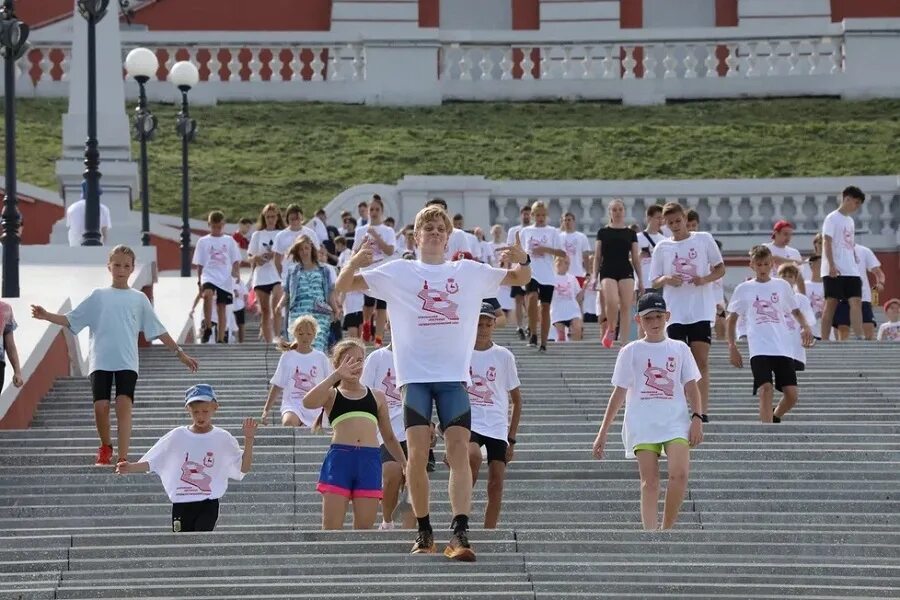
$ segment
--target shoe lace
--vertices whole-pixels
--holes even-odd
[[[416,541],[417,546],[421,548],[426,548],[432,546],[433,537],[433,533],[426,531],[420,531],[417,536]]]
[[[468,538],[468,531],[461,531],[454,534],[460,547],[465,548],[469,548],[470,544]]]

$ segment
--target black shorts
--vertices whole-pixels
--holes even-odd
[[[499,301],[495,298],[487,298],[482,300],[482,303],[490,304],[494,308],[495,313],[502,308]]]
[[[847,300],[854,297],[861,298],[862,294],[862,279],[856,276],[840,276],[836,277],[822,277],[825,299]]]
[[[500,461],[507,464],[506,453],[508,445],[508,441],[487,437],[472,431],[470,438],[470,443],[476,444],[480,447],[487,447],[487,459],[489,463],[493,461]]]
[[[612,279],[618,282],[619,281],[630,279],[634,280],[634,271],[630,264],[626,265],[620,266],[601,267],[598,274],[598,280],[602,281],[604,279]]]
[[[258,285],[254,286],[254,290],[267,294],[271,294],[276,286],[281,286],[280,282],[273,283],[262,285]]]
[[[366,295],[364,295],[364,307],[374,307],[378,310],[386,309],[387,306],[386,301],[382,300]]]
[[[694,342],[703,342],[711,345],[712,333],[710,321],[702,321],[689,324],[674,323],[667,326],[667,334],[669,338],[687,343],[689,345]]]
[[[244,326],[246,319],[246,314],[245,309],[235,310],[234,313],[235,321],[238,326]]]
[[[383,465],[390,462],[396,462],[394,457],[388,450],[384,444],[381,444],[380,448],[380,452],[381,464]],[[406,441],[401,441],[400,444],[403,450],[404,455],[408,457],[408,449]]]
[[[511,286],[510,291],[510,297],[513,298],[524,296],[526,292],[525,288],[521,286]]]
[[[850,318],[850,309],[848,301],[842,300],[837,305],[832,323],[833,327],[845,326],[849,327],[851,323]],[[863,323],[870,323],[875,326],[876,324],[871,302],[861,302],[862,320]]]
[[[343,319],[342,326],[343,331],[346,331],[351,328],[358,328],[362,325],[363,321],[363,315],[362,311],[358,311],[353,313],[345,314]]]
[[[172,532],[206,532],[214,530],[219,515],[219,499],[208,500],[180,503],[174,503],[172,507]]]
[[[112,387],[115,383],[115,397],[122,396],[128,396],[133,402],[136,385],[138,378],[138,374],[131,370],[110,371],[96,370],[90,374],[90,378],[93,398],[94,402],[113,399],[112,392]]]
[[[586,323],[597,323],[598,321],[598,315],[597,315],[593,313],[584,313],[583,322]]]
[[[202,290],[212,290],[215,292],[216,304],[232,305],[233,301],[233,294],[222,289],[209,282],[207,282],[202,285]]]
[[[2,388],[5,383],[5,371],[6,363],[1,361],[0,362],[0,389],[3,389]]]
[[[780,356],[769,356],[759,355],[751,358],[750,362],[754,381],[753,386],[753,394],[755,395],[760,387],[766,383],[773,383],[773,374],[774,378],[775,389],[781,392],[785,386],[797,386],[796,366],[794,358]]]
[[[536,279],[531,279],[526,288],[526,293],[537,293],[540,304],[550,304],[552,300],[555,287],[552,285],[545,285],[538,283]]]

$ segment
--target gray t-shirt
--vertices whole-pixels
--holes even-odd
[[[72,332],[76,334],[85,327],[90,327],[89,364],[89,373],[99,370],[110,371],[131,370],[138,373],[138,336],[141,331],[149,341],[167,332],[155,314],[148,298],[142,292],[132,289],[119,289],[110,287],[95,290],[73,310],[66,315]]]

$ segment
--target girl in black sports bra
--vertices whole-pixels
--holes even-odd
[[[405,465],[405,456],[391,426],[387,404],[383,392],[374,391],[360,383],[365,349],[361,342],[355,339],[347,339],[337,344],[331,354],[335,371],[306,394],[303,400],[304,407],[311,409],[323,408],[333,429],[332,442],[321,468],[317,489],[323,496],[322,529],[342,529],[349,501],[353,503],[353,529],[371,529],[375,521],[382,492],[380,445],[378,438],[379,431],[385,446],[399,464]],[[321,414],[314,429],[319,427],[323,419]]]

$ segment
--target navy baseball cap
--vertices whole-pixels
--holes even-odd
[[[496,310],[493,305],[487,302],[482,302],[479,316],[486,316],[491,318],[496,319]]]
[[[185,393],[185,406],[198,401],[218,402],[213,388],[208,384],[202,383],[189,388]]]
[[[660,293],[650,292],[641,296],[638,302],[638,314],[642,316],[654,312],[666,312],[667,308],[664,298]]]
[[[87,194],[87,186],[88,182],[85,180],[83,180],[81,185],[82,193],[82,198],[86,200]],[[103,194],[103,192],[102,187],[98,185],[98,196]]]

